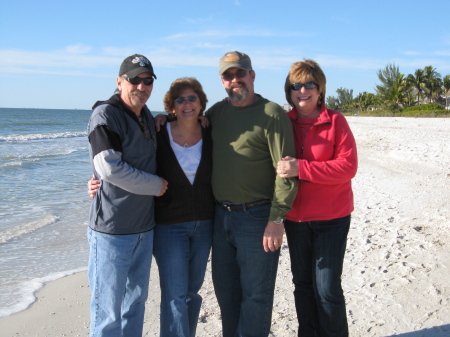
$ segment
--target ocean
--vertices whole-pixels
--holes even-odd
[[[35,301],[34,293],[47,282],[87,269],[88,255],[89,250],[86,237],[87,223],[90,198],[87,193],[87,182],[92,174],[89,159],[87,134],[86,130],[91,110],[28,109],[0,108],[0,220],[0,318],[25,309]]]

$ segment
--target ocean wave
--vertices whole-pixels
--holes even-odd
[[[51,214],[47,214],[41,218],[37,220],[16,226],[2,230],[0,233],[0,244],[3,244],[10,240],[32,232],[45,226],[55,223],[59,218],[58,216]]]
[[[57,157],[62,156],[66,156],[78,151],[77,149],[66,149],[66,150],[53,153],[37,155],[33,155],[31,154],[27,155],[11,156],[0,157],[0,168],[13,168],[18,166],[22,166],[45,159]]]
[[[37,134],[24,134],[26,135],[16,134],[4,136],[0,136],[0,142],[21,142],[37,140],[53,139],[64,138],[87,137],[87,132],[64,132],[63,133],[59,133]]]
[[[17,287],[21,289],[10,290],[18,295],[14,300],[14,304],[4,307],[0,308],[0,317],[5,317],[10,315],[27,309],[30,305],[34,303],[36,299],[35,294],[38,291],[47,283],[79,272],[85,271],[88,268],[84,267],[63,272],[54,273],[41,278],[33,279],[22,283]]]

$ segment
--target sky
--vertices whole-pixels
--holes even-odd
[[[163,96],[176,78],[188,76],[195,77],[201,82],[208,97],[208,107],[226,96],[218,72],[218,59],[228,51],[238,50],[249,55],[256,73],[255,92],[281,105],[285,103],[284,82],[292,63],[306,58],[318,61],[327,78],[327,96],[335,96],[338,88],[353,90],[354,97],[364,91],[375,93],[378,82],[377,72],[390,63],[395,63],[403,74],[407,75],[430,64],[443,76],[450,74],[450,1],[389,0],[367,1],[346,0],[285,1],[247,0],[202,0],[198,1],[144,0],[139,1],[93,0],[61,1],[51,0],[0,0],[0,107],[59,109],[90,109],[96,101],[108,99],[114,92],[117,74],[123,59],[136,53],[145,55],[151,60],[157,79],[147,106],[153,111],[163,111]]]

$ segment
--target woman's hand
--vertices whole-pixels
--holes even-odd
[[[298,177],[298,162],[296,158],[293,158],[289,156],[285,157],[283,157],[282,160],[277,163],[277,173],[279,177],[284,178]]]

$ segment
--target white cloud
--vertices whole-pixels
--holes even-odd
[[[208,23],[214,21],[213,17],[211,16],[204,18],[195,18],[197,19],[190,18],[186,18],[185,20],[187,23],[194,24],[194,25],[199,24]]]
[[[414,51],[405,51],[404,54],[408,56],[415,56],[420,55],[420,52]]]
[[[91,47],[83,45],[71,45],[73,46],[68,46],[64,49],[70,54],[85,54],[89,53],[92,49]]]
[[[111,57],[109,56],[87,55],[69,52],[67,48],[63,50],[51,51],[37,51],[15,50],[0,50],[0,63],[2,66],[2,72],[9,73],[13,72],[30,73],[38,73],[59,74],[74,75],[88,72],[92,73],[92,68],[95,68],[97,73],[99,73],[98,69],[111,66],[115,66],[122,61],[122,58]]]
[[[437,51],[435,54],[439,56],[450,56],[450,50],[446,50],[448,51]]]

